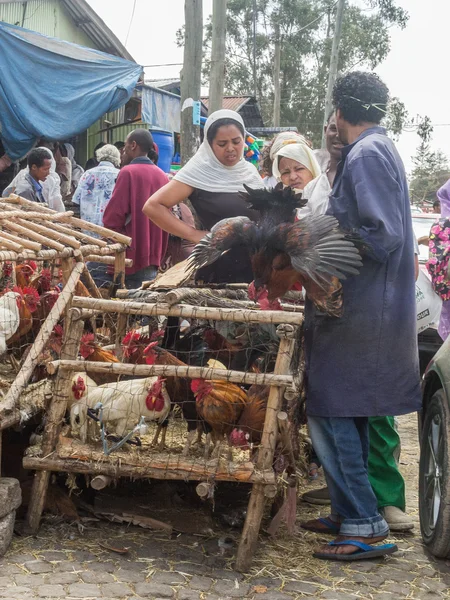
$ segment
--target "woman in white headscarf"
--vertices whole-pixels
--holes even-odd
[[[210,115],[205,125],[203,142],[195,156],[183,167],[171,181],[152,196],[144,207],[144,213],[155,223],[164,230],[177,237],[198,243],[215,224],[223,219],[238,216],[247,216],[254,220],[258,217],[256,211],[249,209],[247,204],[239,192],[244,191],[243,183],[255,189],[264,185],[255,167],[244,159],[244,124],[239,114],[229,110],[219,110]],[[253,278],[248,251],[240,246],[234,248],[212,265],[198,271],[197,279],[208,283],[251,282]],[[187,198],[191,201],[203,229],[198,230],[174,216],[170,209]]]
[[[40,147],[48,152],[51,159],[51,166],[49,175],[42,183],[42,194],[46,203],[47,203],[50,208],[58,212],[65,212],[65,207],[62,199],[60,187],[60,178],[56,171],[56,163],[52,153],[47,147]],[[9,196],[18,186],[23,180],[29,171],[28,166],[19,172],[7,188],[3,192],[3,197]]]
[[[296,190],[302,191],[307,184],[317,177],[321,176],[321,169],[313,151],[308,145],[306,140],[302,135],[291,132],[283,132],[277,136],[270,150],[270,157],[272,161],[272,171],[277,180],[286,186],[291,187]]]

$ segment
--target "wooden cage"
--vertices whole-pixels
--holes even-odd
[[[145,301],[110,300],[74,296],[65,323],[65,332],[61,359],[48,364],[49,373],[56,374],[55,391],[48,409],[40,457],[25,456],[23,466],[36,471],[27,519],[30,530],[35,533],[39,526],[51,471],[88,474],[92,476],[195,480],[206,486],[215,481],[251,482],[252,488],[245,524],[239,546],[236,566],[239,571],[248,571],[256,546],[266,500],[276,493],[277,478],[272,467],[277,440],[283,445],[283,451],[295,471],[295,465],[287,431],[286,414],[280,413],[284,395],[291,393],[298,384],[290,373],[290,365],[296,341],[296,330],[302,324],[303,314],[293,311],[261,311],[246,307],[249,303],[243,300],[240,308],[196,306],[179,303],[184,295],[176,290],[167,294],[160,293],[157,299],[149,292]],[[166,454],[144,456],[104,455],[102,451],[85,444],[60,437],[61,426],[67,405],[71,375],[80,371],[88,374],[107,372],[141,377],[166,376],[225,380],[229,382],[266,385],[270,386],[264,428],[255,464],[249,460],[237,464],[219,458],[201,461],[186,456]],[[125,333],[128,315],[176,317],[275,325],[280,342],[273,373],[254,373],[206,367],[107,363],[78,360],[79,347],[85,319],[99,313],[118,315],[116,345],[119,351],[121,337]],[[194,293],[191,288],[184,296]]]

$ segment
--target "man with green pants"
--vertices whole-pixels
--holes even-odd
[[[389,525],[390,530],[399,532],[412,530],[414,525],[410,518],[405,512],[405,483],[398,467],[398,458],[400,454],[400,438],[396,429],[394,417],[370,417],[369,422],[369,437],[370,443],[368,461],[368,476],[378,502],[378,507]],[[302,499],[308,503],[325,505],[330,503],[327,487],[304,493]]]

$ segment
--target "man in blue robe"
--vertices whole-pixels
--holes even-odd
[[[420,409],[421,399],[416,330],[414,243],[407,182],[403,163],[393,143],[379,125],[386,112],[390,92],[374,73],[353,72],[339,78],[332,93],[339,136],[344,145],[330,200],[328,212],[337,218],[341,227],[355,239],[361,250],[363,264],[359,275],[343,282],[344,316],[339,319],[317,314],[310,302],[307,306],[306,335],[308,366],[308,421],[314,447],[324,467],[331,499],[332,513],[328,520],[330,533],[340,533],[334,543],[321,548],[316,557],[338,560],[359,559],[395,551],[396,545],[369,546],[384,539],[389,533],[388,525],[377,509],[377,501],[369,481],[367,470],[369,441],[368,418],[406,414]]]

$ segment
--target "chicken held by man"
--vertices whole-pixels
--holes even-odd
[[[306,217],[296,222],[280,222],[276,210],[267,210],[262,216],[259,222],[255,223],[246,217],[237,217],[226,219],[216,224],[206,236],[196,246],[189,260],[192,266],[197,269],[212,263],[234,246],[240,244],[246,246],[249,250],[254,277],[255,299],[262,293],[270,303],[282,297],[296,284],[300,283],[304,288],[307,295],[321,311],[332,316],[340,316],[342,312],[342,288],[339,280],[345,280],[347,275],[357,275],[362,264],[360,255],[354,244],[345,238],[345,234],[339,229],[337,220],[333,216],[325,215]],[[276,196],[280,191],[264,192]],[[259,197],[260,191],[254,192],[255,198]],[[253,199],[252,195],[253,191],[249,189],[249,196]]]

